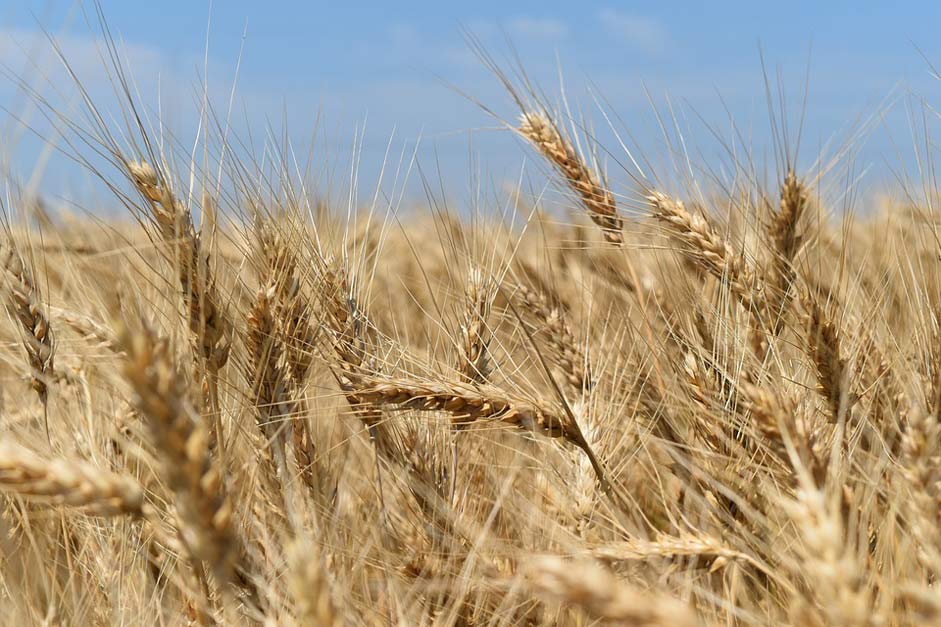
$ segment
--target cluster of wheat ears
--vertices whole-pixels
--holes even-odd
[[[521,113],[505,125],[543,161],[562,211],[548,212],[514,194],[507,202],[518,220],[441,209],[401,216],[378,196],[368,208],[339,211],[307,186],[292,151],[269,148],[262,159],[239,158],[221,123],[202,160],[153,131],[120,65],[109,70],[123,100],[123,118],[99,114],[88,97],[78,118],[44,107],[77,159],[101,179],[136,222],[50,212],[8,184],[0,251],[2,398],[0,409],[0,607],[9,624],[624,625],[790,624],[815,625],[933,624],[941,618],[941,425],[941,245],[930,191],[859,219],[827,199],[825,167],[801,173],[785,150],[770,177],[740,160],[720,176],[705,166],[671,189],[635,162],[610,178],[586,128],[532,90],[503,78]]]

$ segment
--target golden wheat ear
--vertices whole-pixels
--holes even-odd
[[[772,244],[770,251],[771,258],[768,282],[768,313],[772,321],[772,331],[776,334],[782,331],[785,315],[793,296],[793,287],[796,277],[794,262],[804,238],[800,230],[809,202],[808,190],[792,169],[785,176],[780,192],[780,206],[778,211],[774,213],[767,227],[767,235]]]
[[[221,301],[210,266],[209,257],[202,248],[200,237],[195,228],[190,210],[173,194],[167,175],[157,171],[150,163],[129,161],[126,165],[129,175],[137,188],[147,201],[158,233],[170,252],[170,259],[177,271],[193,341],[210,374],[215,374],[225,365],[229,355],[232,333],[231,322],[226,308]]]
[[[52,506],[62,506],[76,509],[89,515],[106,517],[125,515],[143,517],[145,507],[143,491],[139,484],[132,478],[100,469],[85,463],[63,459],[44,459],[25,448],[6,443],[0,446],[0,490],[25,497]]]
[[[194,561],[205,563],[221,584],[236,582],[237,541],[232,526],[232,506],[225,492],[221,468],[210,456],[208,428],[202,422],[189,399],[190,391],[177,372],[169,344],[146,326],[135,332],[124,331],[120,341],[126,356],[123,372],[133,391],[134,405],[146,423],[154,446],[161,460],[161,472],[165,482],[174,495],[176,510],[180,519],[182,541]]]
[[[618,245],[623,244],[623,221],[619,214],[613,193],[604,184],[597,172],[588,166],[573,145],[563,134],[556,123],[544,112],[523,112],[517,131],[526,139],[548,160],[565,179],[570,188],[575,192],[587,211],[589,216],[601,229],[606,240]]]
[[[746,264],[743,258],[735,253],[729,245],[712,226],[700,215],[690,213],[682,202],[674,199],[661,192],[654,191],[647,196],[654,217],[665,226],[670,236],[681,245],[681,254],[696,266],[707,272],[728,285],[732,293],[746,310],[754,310],[758,299],[757,294],[761,289],[761,283],[756,275]]]
[[[464,309],[460,323],[459,344],[460,354],[456,368],[464,382],[474,384],[486,383],[489,379],[491,372],[489,349],[492,333],[489,326],[490,309],[492,304],[493,292],[491,284],[480,269],[474,268],[471,272],[465,288]]]
[[[51,325],[42,304],[40,293],[30,270],[16,248],[11,238],[4,243],[0,243],[0,266],[3,276],[1,284],[6,292],[7,310],[19,324],[30,370],[31,386],[39,396],[44,405],[47,401],[49,384],[54,379],[54,366],[55,344]]]
[[[834,319],[819,301],[816,295],[809,294],[804,297],[804,307],[806,311],[804,319],[807,352],[813,364],[817,380],[816,392],[826,401],[829,413],[829,422],[834,423],[838,422],[844,410],[849,411],[858,398],[850,389],[849,372],[846,359],[842,355],[842,340],[838,321]]]
[[[600,563],[590,560],[568,560],[554,556],[537,556],[529,559],[525,566],[526,579],[530,587],[538,593],[565,603],[582,607],[592,616],[605,623],[633,625],[688,627],[695,627],[700,624],[694,612],[677,600],[661,595],[645,594],[628,585]]]

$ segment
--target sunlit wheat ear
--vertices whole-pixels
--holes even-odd
[[[274,317],[272,301],[274,294],[274,287],[263,287],[259,290],[247,320],[246,346],[248,350],[247,377],[252,390],[252,397],[259,427],[268,442],[275,460],[282,466],[286,435],[291,431],[290,421],[294,419],[295,409],[290,383],[282,361],[283,347]]]
[[[523,307],[522,311],[532,317],[538,325],[539,330],[543,331],[552,354],[552,361],[570,389],[578,395],[591,388],[593,384],[591,377],[591,365],[567,320],[565,312],[560,305],[552,303],[548,296],[536,289],[519,282],[515,287],[515,293]]]
[[[799,554],[801,576],[807,579],[809,594],[818,600],[819,611],[826,617],[826,624],[864,627],[874,624],[869,590],[865,584],[858,552],[853,545],[855,537],[847,535],[847,521],[842,517],[839,501],[830,497],[823,490],[802,488],[797,490],[796,499],[782,502],[784,509],[792,519],[802,540],[794,545]]]
[[[550,362],[576,397],[592,388],[591,363],[582,346],[582,342],[577,338],[568,320],[565,309],[556,296],[552,294],[550,288],[535,281],[533,286],[528,285],[526,279],[513,283],[513,296],[520,305],[520,313],[534,324],[537,338],[545,338],[546,345],[551,352]],[[538,278],[538,273],[526,264],[522,265],[529,278]]]
[[[285,344],[285,355],[291,376],[297,386],[303,387],[311,367],[318,337],[317,328],[314,324],[310,303],[303,293],[299,265],[295,252],[287,242],[278,234],[273,233],[271,229],[263,229],[259,237],[268,281],[273,288],[275,301],[274,312],[279,321]]]
[[[681,201],[675,200],[660,192],[656,191],[647,196],[654,217],[667,228],[669,235],[682,246],[680,252],[694,264],[729,285],[731,292],[745,308],[751,310],[756,304],[756,293],[760,288],[760,284],[754,273],[749,269],[741,255],[736,254],[726,242],[704,218],[697,214],[691,214]]]
[[[296,607],[300,624],[327,627],[345,624],[337,608],[330,589],[330,579],[325,572],[319,550],[311,542],[297,540],[288,548],[289,572],[289,583]]]
[[[694,613],[678,600],[652,593],[644,593],[628,585],[599,563],[591,560],[572,561],[553,556],[539,556],[529,559],[525,566],[526,581],[537,593],[562,603],[584,609],[592,618],[613,624],[638,625],[653,627],[695,627],[700,624]]]
[[[175,497],[176,508],[181,522],[181,533],[187,549],[193,558],[205,562],[219,581],[224,583],[233,581],[237,548],[232,526],[232,507],[225,493],[221,470],[210,456],[208,430],[201,422],[189,399],[189,390],[178,374],[167,342],[146,327],[136,333],[124,333],[121,344],[127,356],[123,371],[134,392],[134,404],[145,421],[161,464],[162,476]]]
[[[743,410],[749,411],[751,417],[769,449],[791,468],[795,480],[802,470],[806,469],[817,483],[821,483],[825,477],[826,465],[814,448],[814,437],[792,403],[788,399],[782,398],[778,392],[771,388],[758,386],[743,381],[739,387],[739,394],[738,398]],[[797,455],[797,460],[792,460],[787,445],[789,440]]]
[[[132,478],[103,470],[82,462],[62,459],[44,459],[22,447],[7,443],[0,445],[0,490],[52,506],[62,506],[78,510],[86,514],[103,517],[124,515],[143,516],[145,506],[142,487]]]
[[[48,384],[53,379],[55,346],[52,329],[41,303],[41,296],[30,272],[12,241],[0,242],[0,269],[3,275],[0,279],[0,287],[6,291],[5,298],[8,310],[13,318],[18,321],[30,371],[31,385],[44,404],[48,399]]]
[[[459,423],[493,420],[549,436],[575,440],[573,426],[560,409],[537,402],[514,398],[491,386],[474,387],[463,384],[438,381],[424,381],[364,374],[356,378],[358,385],[353,388],[352,393],[358,404],[407,408],[428,411],[442,411],[450,414],[455,422]]]
[[[793,296],[793,285],[796,276],[794,261],[802,242],[802,236],[799,232],[799,228],[808,206],[808,191],[792,170],[787,172],[780,191],[780,206],[778,211],[774,213],[768,226],[768,236],[773,246],[769,252],[771,256],[767,293],[768,303],[768,313],[771,323],[770,328],[775,335],[783,328],[786,313]]]
[[[918,545],[918,559],[927,568],[936,573],[941,573],[941,542],[937,537],[936,528],[941,506],[941,495],[938,491],[941,480],[941,471],[936,463],[941,445],[941,428],[937,416],[918,407],[909,409],[908,423],[902,439],[902,475],[909,491],[904,502],[913,536]]]
[[[489,325],[490,310],[493,296],[490,283],[479,269],[475,268],[470,274],[465,290],[464,309],[460,323],[459,338],[460,355],[458,361],[457,370],[465,382],[474,384],[487,382],[491,373],[489,346],[492,334]]]
[[[304,393],[319,335],[319,328],[314,325],[311,304],[303,292],[296,252],[276,228],[260,216],[256,221],[253,244],[261,287],[249,320],[249,348],[257,369],[260,364],[259,359],[268,360],[267,376],[276,379],[277,393],[269,399],[266,406],[259,397],[259,412],[271,414],[273,406],[283,409],[278,420],[274,414],[262,419],[262,424],[267,424],[273,417],[279,424],[274,432],[267,435],[283,441],[285,432],[290,433],[293,452],[303,478],[311,489],[317,490],[319,474],[321,481],[327,473],[319,461],[307,414],[307,403]],[[262,341],[270,348],[270,354],[264,355],[257,351]],[[272,446],[277,446],[275,440],[269,440]],[[277,355],[283,355],[283,362],[279,361]]]
[[[151,164],[144,162],[127,162],[127,168],[132,180],[142,195],[148,200],[158,233],[172,253],[171,262],[175,264],[194,342],[200,355],[210,372],[215,372],[224,366],[228,358],[232,332],[227,310],[220,299],[207,255],[201,248],[200,236],[195,229],[190,211],[175,197],[165,177],[159,175]]]
[[[601,229],[606,240],[616,244],[623,244],[622,219],[619,215],[613,193],[604,185],[596,172],[585,163],[572,144],[560,131],[557,125],[543,112],[527,112],[522,114],[517,131],[535,146],[544,157],[553,164],[579,198],[591,218]]]
[[[849,410],[858,399],[849,388],[849,372],[846,359],[842,355],[840,330],[837,323],[827,312],[814,295],[807,295],[804,299],[804,307],[806,311],[804,318],[807,351],[813,363],[817,379],[816,392],[826,400],[830,422],[837,423],[843,408]]]

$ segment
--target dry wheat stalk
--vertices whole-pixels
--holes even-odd
[[[0,444],[0,490],[35,499],[54,506],[58,505],[75,508],[94,516],[116,516],[121,515],[142,516],[144,511],[144,496],[141,487],[133,478],[106,471],[81,462],[62,459],[43,459],[25,448],[8,443]]]
[[[519,133],[536,147],[557,169],[565,178],[570,187],[576,192],[592,219],[601,229],[606,240],[616,244],[623,244],[622,220],[618,213],[614,197],[595,171],[588,166],[569,141],[545,112],[523,112],[518,129]]]
[[[22,339],[30,369],[31,385],[44,404],[48,396],[48,383],[53,379],[55,345],[52,329],[41,304],[41,296],[29,270],[12,241],[8,240],[5,244],[0,244],[0,267],[4,274],[3,283],[8,292],[7,310],[20,324],[22,331]]]

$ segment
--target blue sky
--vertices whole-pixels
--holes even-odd
[[[920,97],[941,107],[941,84],[931,77],[925,57],[941,66],[941,3],[790,2],[652,3],[491,2],[280,2],[216,1],[213,6],[197,1],[139,2],[100,0],[112,32],[121,38],[145,100],[162,93],[161,110],[182,137],[195,130],[195,105],[209,25],[209,81],[213,97],[224,100],[232,81],[240,47],[244,44],[236,108],[249,127],[280,126],[284,118],[293,141],[302,147],[309,139],[319,112],[320,137],[335,157],[351,150],[355,133],[366,122],[361,167],[363,181],[377,176],[391,136],[394,154],[421,138],[418,160],[426,170],[440,170],[447,190],[468,188],[474,171],[495,182],[515,179],[529,154],[510,135],[492,130],[495,122],[454,88],[470,93],[502,114],[515,115],[508,97],[468,49],[461,30],[472,31],[497,58],[507,52],[506,37],[514,44],[530,76],[551,95],[557,92],[560,63],[569,96],[596,126],[605,126],[591,93],[596,93],[619,118],[618,131],[630,133],[643,153],[657,156],[664,148],[647,93],[662,110],[669,99],[683,128],[687,145],[707,156],[721,150],[705,125],[729,131],[729,114],[748,135],[758,155],[770,149],[759,45],[772,72],[780,70],[794,115],[810,58],[809,106],[804,129],[804,159],[812,159],[824,141],[847,130],[860,117],[880,113],[882,118],[858,152],[856,170],[870,167],[877,185],[891,178],[891,169],[912,164],[912,141],[904,103]],[[51,67],[55,60],[43,57],[40,25],[51,31],[86,78],[95,73],[94,34],[73,2],[9,0],[0,7],[0,48],[9,72],[24,72],[25,53]],[[43,170],[55,187],[80,186],[69,169],[53,160]],[[25,138],[13,163],[28,173],[37,157],[37,147]],[[0,86],[0,104],[14,111],[24,106],[11,84]],[[879,106],[891,93],[897,105],[885,111]],[[107,85],[92,84],[94,93],[107,97]]]

